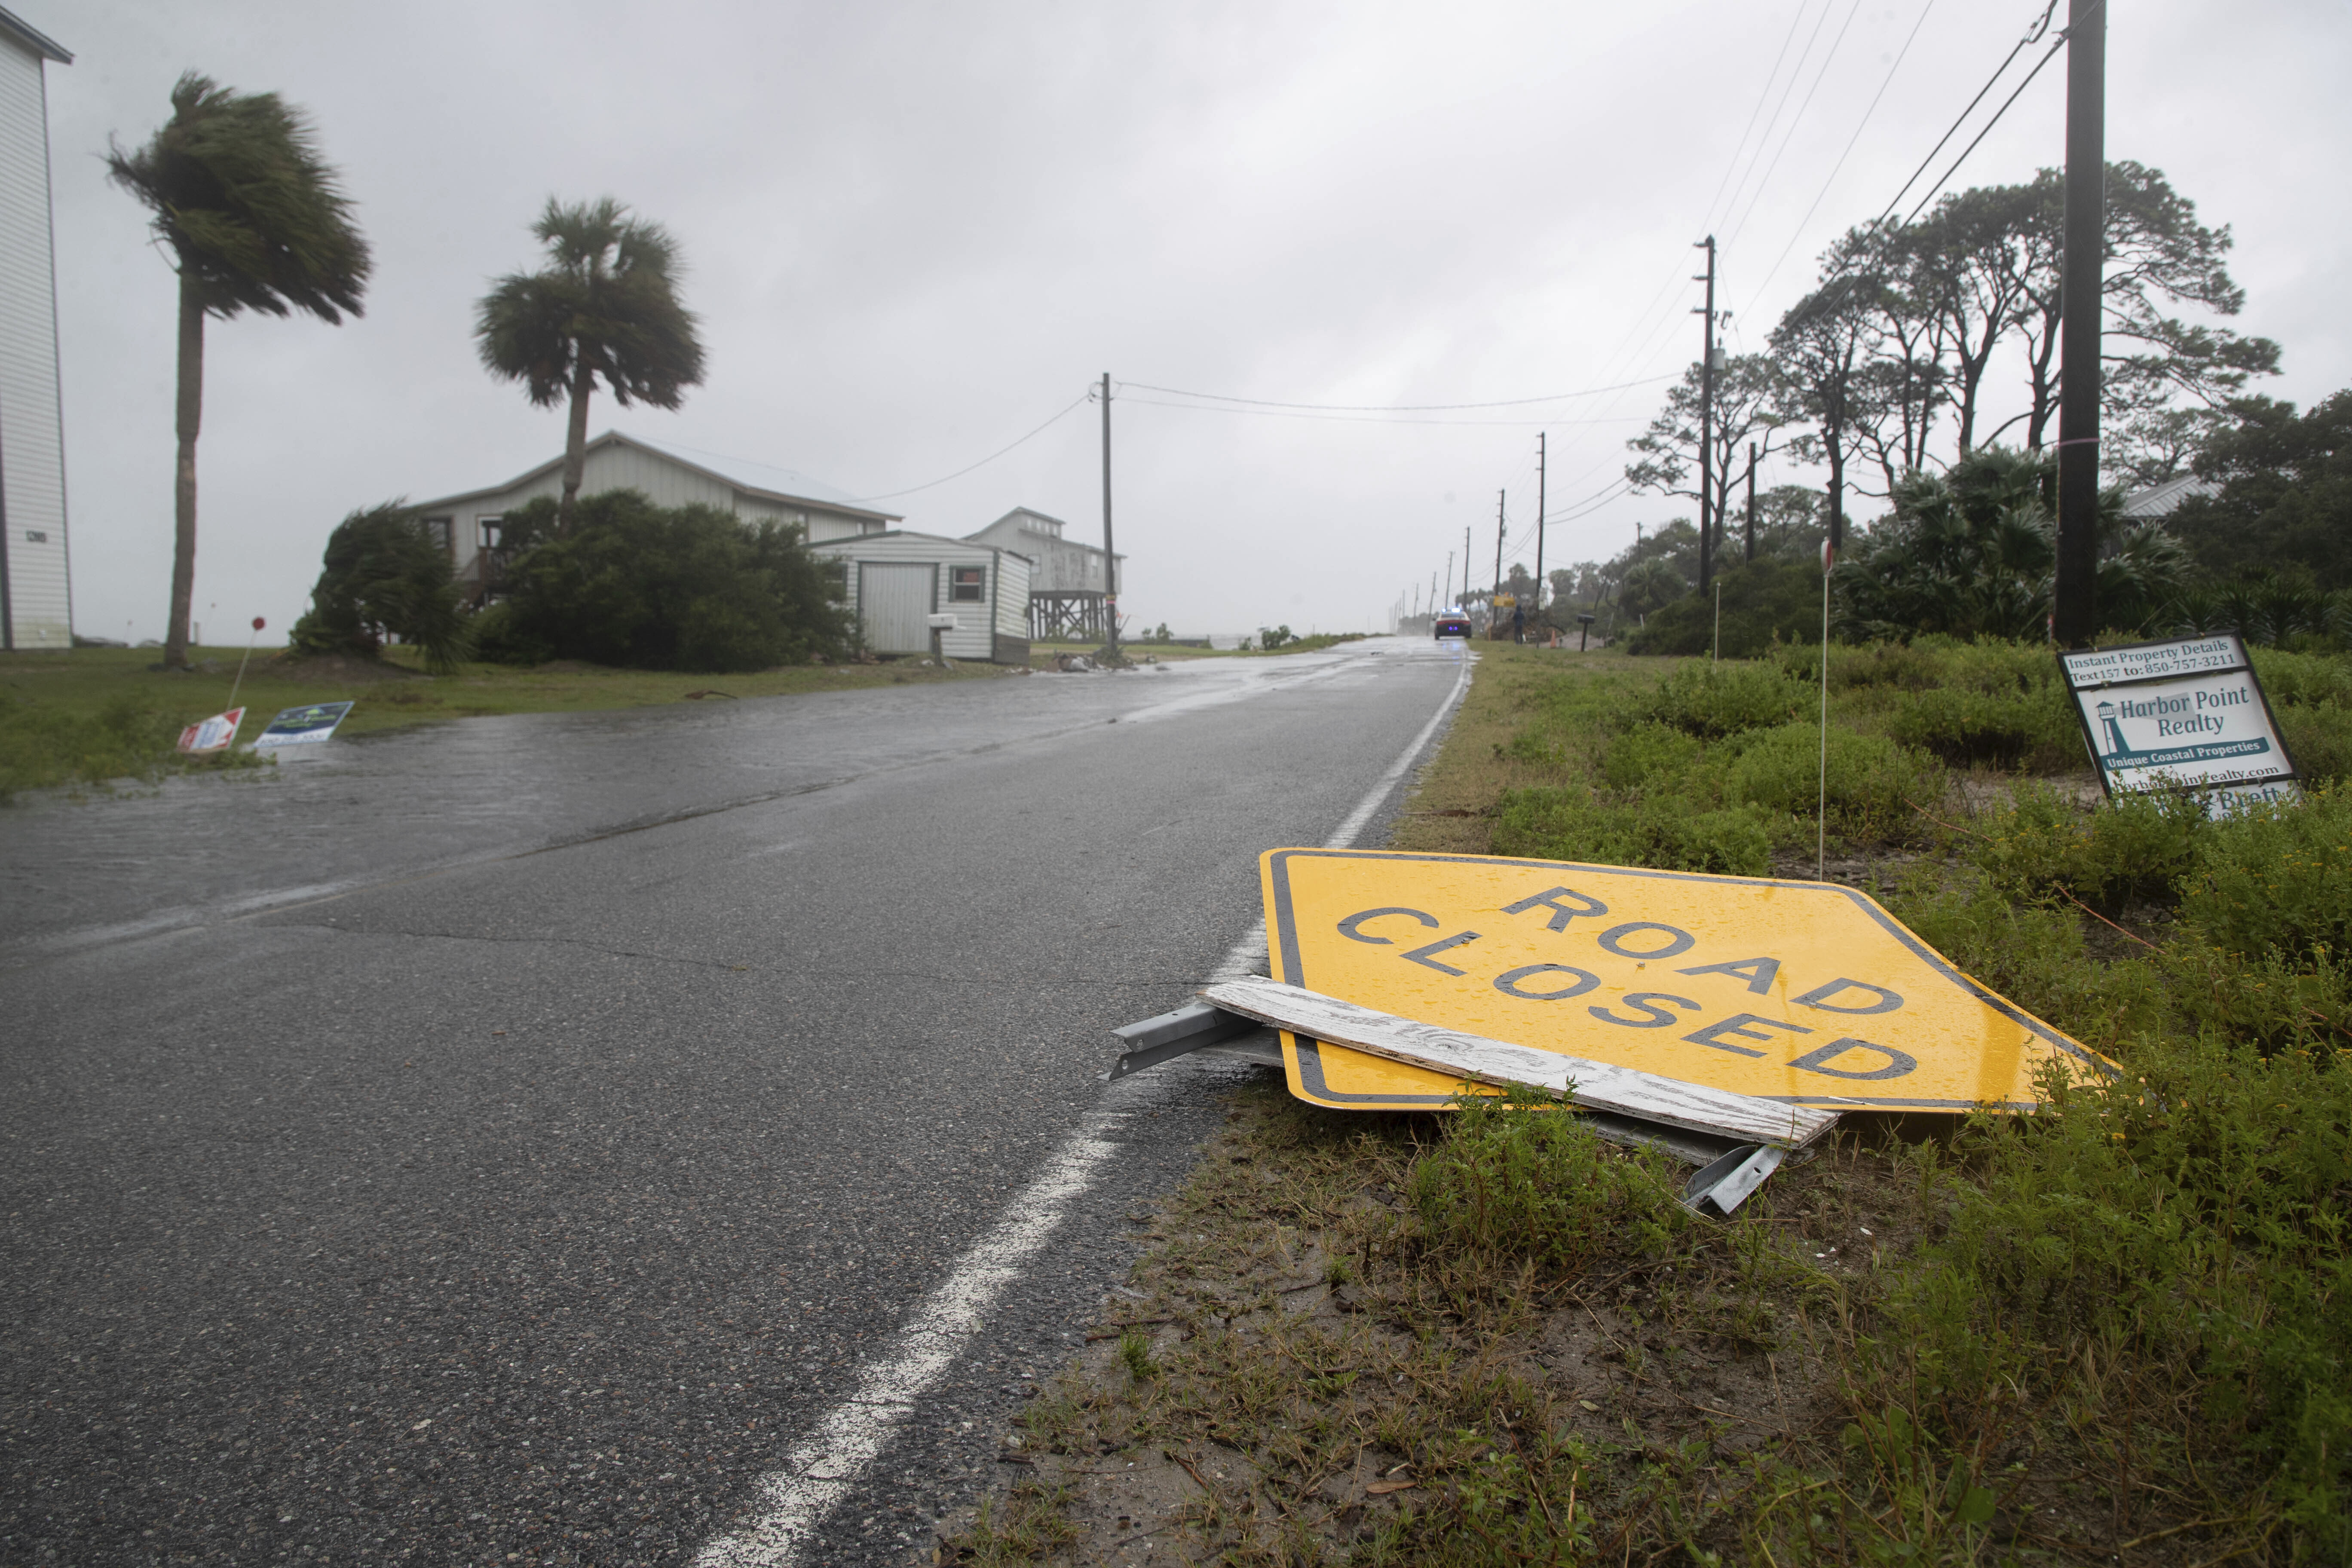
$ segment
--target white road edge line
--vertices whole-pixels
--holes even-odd
[[[968,1251],[901,1329],[891,1352],[865,1370],[855,1391],[791,1447],[780,1468],[763,1476],[758,1485],[757,1516],[751,1522],[706,1543],[694,1558],[695,1568],[793,1568],[803,1562],[824,1517],[873,1461],[920,1397],[948,1372],[989,1310],[1055,1232],[1071,1202],[1085,1193],[1097,1169],[1118,1147],[1105,1135],[1125,1119],[1123,1113],[1097,1111],[1054,1152],[1043,1172],[1007,1205],[1005,1217]],[[1453,689],[1434,715],[1325,843],[1327,848],[1349,847],[1460,702],[1474,660],[1465,652]],[[1217,967],[1219,976],[1264,958],[1266,934],[1262,917]]]

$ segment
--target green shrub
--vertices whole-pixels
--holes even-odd
[[[2273,708],[2327,706],[2352,710],[2352,660],[2344,657],[2255,647],[2249,649],[2253,667]]]
[[[521,552],[508,572],[505,613],[479,639],[483,652],[520,658],[565,658],[625,668],[712,671],[760,669],[845,650],[851,637],[835,564],[810,554],[794,528],[749,523],[708,506],[659,509],[636,491],[610,491],[583,499],[572,534],[552,538],[553,501],[539,500],[509,515],[507,533]]]
[[[1960,969],[2077,1040],[2113,1056],[2147,1033],[2163,1028],[2168,1016],[2165,976],[2153,959],[2125,958],[2100,963],[2088,958],[2082,920],[2071,910],[2014,904],[1988,881],[1972,880],[1949,886],[1912,889],[1890,900],[1890,907],[1898,919]]]
[[[2306,785],[2339,784],[2352,779],[2352,707],[2326,706],[2279,707],[2273,710],[2280,734],[2301,778]]]
[[[1601,749],[1599,765],[1601,777],[1613,788],[1623,790],[1640,789],[1654,780],[1664,782],[1670,790],[1698,765],[1704,747],[1696,738],[1662,724],[1644,722],[1609,737]]]
[[[1669,1161],[1652,1151],[1628,1152],[1601,1143],[1579,1120],[1539,1092],[1516,1089],[1506,1095],[1464,1094],[1444,1140],[1412,1166],[1411,1196],[1423,1244],[1436,1250],[1532,1261],[1549,1268],[1573,1268],[1597,1256],[1655,1257],[1665,1253],[1693,1221],[1677,1202]]]
[[[2352,790],[2324,786],[2308,792],[2301,802],[2258,807],[2236,818],[2212,825],[2181,903],[2181,918],[2201,939],[2221,952],[2255,956],[2269,949],[2294,958],[2324,952],[2352,956]]]
[[[1747,730],[1785,723],[1806,710],[1814,695],[1776,664],[1768,662],[1693,662],[1674,670],[1644,699],[1636,699],[1621,710],[1627,720],[1655,721],[1702,738],[1717,738]]]
[[[2032,1118],[1984,1118],[1961,1142],[1968,1180],[1953,1183],[1943,1232],[1890,1287],[1873,1341],[1879,1398],[1901,1405],[1954,1446],[1989,1436],[1989,1419],[2067,1384],[2081,1355],[2092,1355],[2126,1381],[2098,1389],[2077,1380],[2071,1421],[2116,1431],[2192,1366],[2200,1387],[2198,1436],[2236,1449],[2273,1471],[2272,1498],[2302,1541],[2294,1561],[2340,1562],[2352,1543],[2345,1512],[2352,1460],[2352,1320],[2344,1307],[2352,1269],[2345,1247],[2352,1202],[2352,1077],[2304,1052],[2261,1060],[2207,1039],[2177,1038],[2136,1058],[2134,1077],[2109,1091],[2077,1088]]]
[[[2112,914],[2134,900],[2171,904],[2199,865],[2198,856],[2212,827],[2195,796],[2175,793],[2131,793],[2088,810],[2046,784],[2030,781],[2017,789],[2009,810],[1987,817],[1969,856],[1995,889],[2011,898],[2038,902],[2057,889]]]
[[[1760,877],[1768,872],[1774,824],[1769,813],[1751,805],[1700,809],[1685,798],[1670,795],[1612,805],[1580,786],[1538,786],[1504,793],[1491,839],[1495,851],[1502,855]]]
[[[1945,790],[1942,771],[1934,761],[1885,738],[1833,727],[1829,733],[1826,782],[1826,809],[1843,827],[1898,838],[1910,837],[1924,820],[1913,805],[1929,809]],[[1810,819],[1822,800],[1822,731],[1815,724],[1798,722],[1745,733],[1721,744],[1724,798]]]
[[[428,535],[416,511],[389,501],[367,510],[352,512],[333,530],[325,547],[322,572],[312,591],[312,606],[292,626],[291,644],[301,652],[376,658],[385,642],[395,638],[420,647],[430,668],[446,674],[472,649],[467,620],[454,582],[448,552]]]
[[[1985,764],[2052,773],[2088,765],[2078,721],[2064,694],[2054,688],[2031,692],[1988,692],[1956,686],[1905,693],[1883,720],[1887,733],[1906,744],[1928,752],[1952,765]]]
[[[1811,563],[1767,558],[1730,566],[1720,574],[1720,622],[1717,626],[1716,594],[1690,594],[1652,612],[1625,643],[1630,653],[1707,656],[1718,650],[1724,659],[1750,659],[1766,656],[1776,643],[1818,639],[1822,624],[1822,573]]]

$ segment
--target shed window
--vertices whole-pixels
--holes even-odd
[[[957,602],[982,602],[984,598],[984,568],[977,566],[951,568],[950,600]]]
[[[454,539],[453,519],[447,517],[427,517],[422,521],[426,535],[436,546],[446,552],[453,550]]]

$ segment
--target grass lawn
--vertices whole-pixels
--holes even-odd
[[[2037,1115],[1847,1120],[1831,1150],[1784,1168],[1727,1222],[1698,1217],[1675,1201],[1685,1169],[1601,1143],[1532,1096],[1433,1115],[1339,1113],[1301,1105],[1271,1080],[1239,1095],[1188,1185],[1150,1218],[1149,1250],[1071,1366],[1028,1406],[1006,1443],[1007,1481],[950,1529],[940,1561],[1422,1564],[2296,1563],[2352,1563],[2352,663],[2336,656],[2258,653],[2261,673],[2311,792],[2305,802],[2215,824],[2177,800],[2098,802],[2046,647],[1921,641],[1832,651],[1829,872],[1864,885],[1962,968],[2126,1068],[2116,1086],[2053,1085]],[[1811,654],[1727,665],[1484,647],[1471,694],[1395,833],[1393,847],[1785,876],[1813,872],[1819,666]]]
[[[409,663],[410,649],[394,648],[382,669],[348,660],[278,662],[268,650],[257,650],[236,695],[247,714],[239,739],[248,741],[282,708],[349,700],[356,704],[337,733],[363,734],[441,720],[512,713],[613,710],[693,700],[706,701],[904,684],[1000,679],[1007,671],[988,664],[962,663],[947,671],[924,668],[909,659],[877,665],[801,666],[744,675],[691,675],[611,669],[562,663],[531,668],[477,663],[447,677],[427,677]],[[157,777],[161,773],[240,765],[240,758],[186,760],[172,749],[184,724],[225,710],[244,649],[207,647],[193,651],[194,673],[154,670],[160,649],[84,648],[64,653],[0,655],[0,798],[24,788]]]

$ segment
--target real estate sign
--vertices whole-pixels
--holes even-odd
[[[2297,798],[2296,773],[2242,642],[2234,633],[2060,654],[2061,664],[2106,793],[2170,787],[2197,791],[2210,814],[2227,813],[2252,802]]]
[[[257,750],[326,742],[354,704],[349,701],[307,705],[281,710],[251,744]]]
[[[177,742],[177,750],[194,754],[206,754],[226,750],[232,744],[245,712],[244,708],[236,708],[199,721],[184,728]]]

